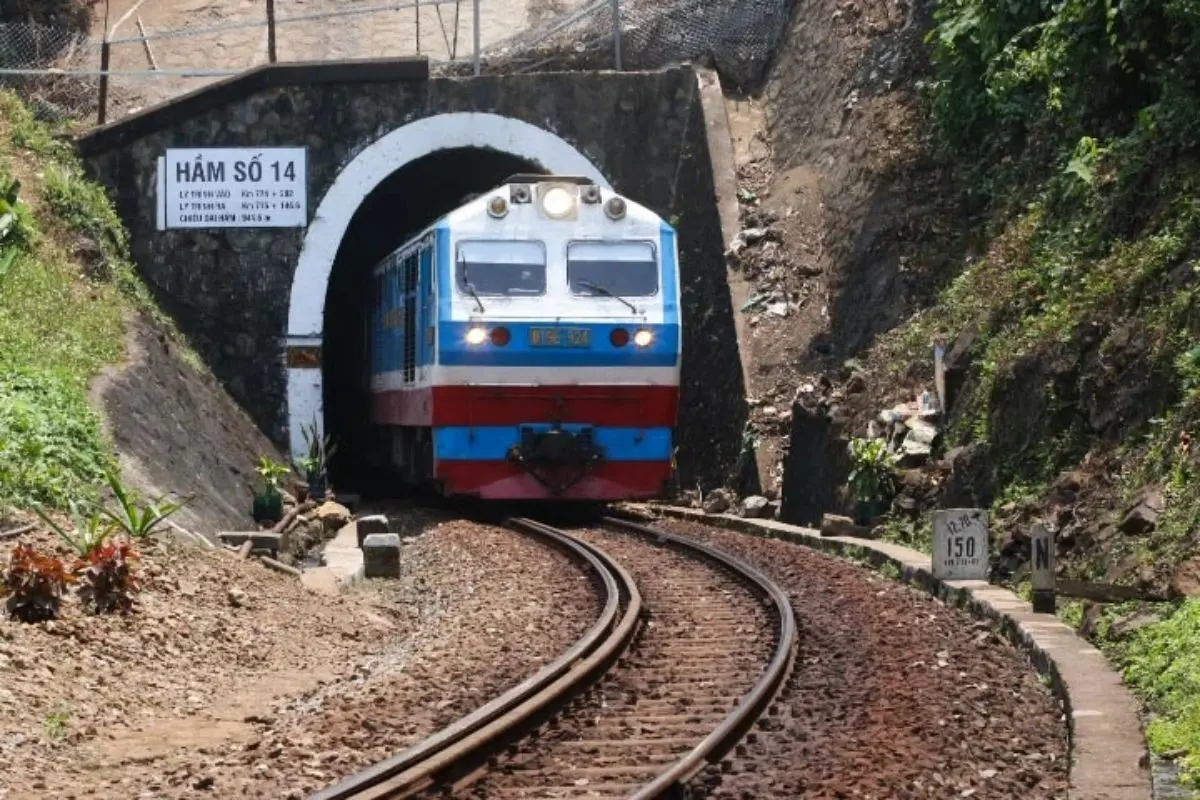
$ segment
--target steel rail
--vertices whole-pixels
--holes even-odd
[[[716,728],[695,747],[652,781],[627,795],[626,800],[648,800],[675,793],[709,764],[718,762],[729,752],[766,710],[790,673],[795,654],[797,637],[795,619],[788,595],[777,584],[756,568],[729,554],[689,538],[672,534],[624,519],[609,516],[602,518],[602,523],[671,544],[686,551],[695,551],[740,576],[774,604],[780,624],[777,648],[764,674],[750,691]]]
[[[545,539],[583,561],[599,576],[606,590],[605,607],[596,623],[564,654],[531,677],[446,728],[391,757],[309,796],[309,800],[355,800],[408,798],[435,785],[447,784],[478,769],[495,753],[555,713],[567,701],[578,695],[605,674],[626,650],[636,634],[642,611],[641,595],[631,575],[604,552],[533,520],[513,517],[506,524]]]

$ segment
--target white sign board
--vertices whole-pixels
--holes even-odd
[[[988,565],[988,524],[986,512],[980,509],[948,509],[933,512],[933,541],[932,570],[935,577],[945,580],[986,580]]]
[[[225,228],[304,227],[307,223],[306,148],[200,148],[170,149],[158,161],[158,226],[159,230],[179,228]]]

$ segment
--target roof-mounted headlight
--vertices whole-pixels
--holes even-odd
[[[555,185],[546,189],[541,196],[541,206],[544,213],[552,219],[566,219],[574,214],[577,200],[575,192],[562,185]]]

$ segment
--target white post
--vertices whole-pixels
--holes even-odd
[[[933,539],[932,570],[935,577],[944,580],[986,580],[988,565],[988,522],[986,510],[978,509],[947,509],[935,511],[933,515]]]
[[[474,74],[478,77],[481,73],[481,25],[480,12],[481,0],[473,0],[474,18]]]
[[[622,71],[621,43],[620,0],[612,0],[612,5],[614,53],[615,71]]]

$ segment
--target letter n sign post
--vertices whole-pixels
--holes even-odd
[[[1032,604],[1034,613],[1054,614],[1056,609],[1055,593],[1054,548],[1054,536],[1045,525],[1037,524],[1031,529],[1032,583]]]

